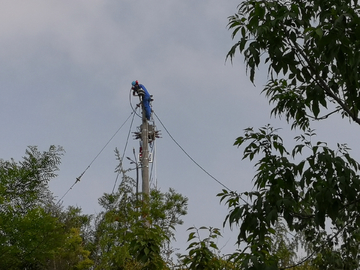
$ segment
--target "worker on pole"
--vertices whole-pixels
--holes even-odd
[[[137,95],[142,96],[142,100],[145,112],[146,119],[149,120],[150,120],[151,114],[151,108],[150,106],[151,96],[147,90],[144,85],[138,83],[137,79],[136,81],[133,81],[132,84],[133,95]]]

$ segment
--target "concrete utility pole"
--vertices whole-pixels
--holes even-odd
[[[138,81],[133,81],[132,86],[133,96],[139,96],[142,110],[142,123],[139,132],[134,132],[135,136],[134,135],[135,139],[140,139],[141,143],[140,142],[139,160],[141,164],[142,176],[142,187],[143,203],[148,204],[149,197],[150,193],[149,176],[149,163],[153,161],[150,160],[149,149],[149,144],[159,137],[159,131],[155,131],[155,126],[148,123],[151,118],[152,111],[151,106],[152,97],[147,90],[144,85],[138,83]],[[151,227],[147,216],[149,214],[145,212],[142,215],[146,227]]]
[[[148,148],[149,144],[149,139],[148,132],[149,134],[148,126],[148,122],[145,113],[145,109],[143,104],[142,106],[142,119],[141,132],[142,150],[141,157],[142,177],[142,192],[147,195],[149,195],[149,152]]]
[[[135,139],[140,139],[141,141],[140,157],[139,160],[141,164],[142,174],[142,192],[144,195],[144,197],[148,196],[150,192],[149,181],[149,162],[153,162],[149,160],[150,156],[149,151],[149,144],[153,142],[157,138],[159,138],[159,131],[156,130],[154,125],[149,124],[147,120],[150,120],[152,111],[151,106],[152,96],[149,94],[144,85],[138,83],[138,81],[133,81],[132,84],[133,96],[139,96],[142,110],[142,122],[139,132],[134,132],[135,136]]]

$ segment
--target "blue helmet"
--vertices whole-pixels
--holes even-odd
[[[138,81],[133,81],[132,84],[132,86],[136,86],[134,85],[138,84]]]

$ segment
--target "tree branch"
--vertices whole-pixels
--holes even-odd
[[[347,105],[333,92],[322,78],[318,75],[316,67],[313,64],[302,49],[301,49],[297,43],[290,40],[293,44],[296,49],[300,54],[303,58],[307,64],[311,75],[312,73],[315,77],[314,79],[318,84],[325,92],[328,96],[334,99],[340,106],[350,117],[355,122],[360,125],[360,119],[355,116],[355,115]]]

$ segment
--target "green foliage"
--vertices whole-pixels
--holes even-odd
[[[309,129],[311,120],[322,120],[337,112],[359,124],[360,89],[360,7],[357,1],[337,0],[322,1],[318,0],[304,1],[246,0],[239,5],[237,13],[229,18],[229,28],[232,32],[232,37],[240,39],[227,54],[227,58],[233,59],[237,50],[243,54],[247,68],[250,72],[250,81],[255,82],[255,70],[263,64],[268,66],[268,80],[263,90],[270,103],[274,105],[272,113],[277,116],[284,116],[293,128],[299,128],[305,133],[295,138],[297,145],[288,151],[276,130],[268,126],[255,131],[251,128],[245,130],[245,135],[236,139],[235,146],[244,147],[244,159],[257,160],[255,164],[257,170],[254,179],[254,189],[250,192],[238,193],[225,190],[218,195],[229,207],[230,211],[226,218],[225,223],[239,226],[238,242],[246,245],[245,251],[234,255],[234,259],[238,260],[244,269],[271,269],[288,268],[288,263],[294,263],[294,269],[305,269],[316,267],[320,269],[359,269],[360,240],[359,235],[359,200],[360,190],[359,163],[349,156],[347,145],[338,144],[336,150],[331,149],[325,142],[312,143],[313,131]],[[280,220],[286,224],[287,233],[295,236],[302,235],[308,254],[297,263],[291,260],[287,263],[283,260],[291,254],[274,252],[282,249],[273,244],[276,226]]]
[[[89,244],[91,240],[91,236],[90,226],[91,216],[81,214],[81,209],[76,207],[68,207],[67,211],[57,211],[56,215],[59,223],[61,224],[62,232],[64,236],[57,249],[53,253],[52,258],[48,260],[47,269],[53,268],[59,270],[74,269],[78,270],[83,269],[89,269],[94,263],[90,258]]]
[[[83,240],[80,234],[80,230],[85,223],[74,222],[75,219],[84,221],[88,217],[81,217],[79,210],[70,209],[66,213],[54,204],[52,196],[48,188],[48,182],[55,177],[60,163],[60,158],[64,150],[60,147],[51,146],[48,151],[41,152],[35,147],[28,147],[26,155],[21,162],[16,162],[12,159],[8,161],[0,160],[0,269],[49,269],[53,267],[57,269],[85,269],[92,265],[92,261],[88,258],[89,252],[83,248]]]
[[[20,215],[25,213],[30,209],[36,208],[38,206],[45,206],[52,202],[52,196],[48,189],[48,184],[50,180],[57,176],[56,172],[60,163],[60,158],[63,154],[64,150],[60,147],[50,146],[49,151],[41,152],[35,147],[31,146],[26,151],[26,156],[24,156],[22,161],[18,163],[12,159],[9,161],[0,160],[0,202],[1,200],[0,210],[5,212],[9,211],[13,211]]]
[[[188,199],[177,193],[172,189],[165,193],[163,193],[158,190],[151,190],[148,198],[142,194],[136,194],[136,185],[135,181],[123,172],[123,178],[118,191],[112,194],[104,194],[99,200],[100,205],[105,209],[100,213],[96,219],[95,238],[93,244],[93,252],[92,257],[95,262],[95,269],[167,269],[168,251],[166,247],[174,236],[175,225],[182,224],[181,216],[187,214],[187,203]]]
[[[360,102],[360,50],[360,7],[357,1],[339,0],[322,1],[318,0],[299,0],[295,1],[275,0],[249,0],[241,2],[237,13],[229,18],[229,28],[234,39],[238,37],[239,41],[232,47],[227,56],[232,60],[238,49],[244,56],[246,65],[250,72],[250,79],[254,83],[256,70],[262,62],[268,65],[269,79],[264,91],[270,102],[275,105],[272,113],[276,115],[285,115],[287,120],[292,123],[292,127],[299,127],[304,130],[309,127],[309,119],[323,119],[335,112],[340,111],[343,117],[347,117],[360,124],[359,114]]]
[[[297,238],[293,237],[294,239],[291,238],[292,236],[288,234],[288,229],[285,224],[281,222],[277,222],[274,226],[275,232],[271,238],[272,244],[271,252],[279,259],[278,263],[280,268],[283,268],[293,266],[297,257],[296,250],[297,252]]]
[[[217,246],[216,241],[221,235],[220,230],[216,228],[209,227],[200,227],[199,229],[192,227],[187,230],[193,231],[189,233],[188,241],[190,243],[187,249],[189,254],[181,256],[181,265],[187,269],[191,270],[206,269],[213,270],[238,269],[229,259],[223,258],[219,255],[220,252]],[[200,235],[200,231],[205,230],[209,232],[209,236],[202,239]]]
[[[160,227],[156,225],[151,227],[146,226],[143,221],[139,221],[137,225],[132,232],[129,233],[129,239],[131,239],[129,249],[129,253],[134,257],[137,262],[141,262],[144,266],[143,269],[150,270],[156,270],[167,269],[166,262],[162,259],[161,254],[161,246],[164,241],[168,240],[164,233],[165,231]]]
[[[0,226],[1,230],[0,239],[0,268],[6,269],[29,268],[40,268],[45,262],[45,260],[57,245],[48,239],[53,239],[56,241],[61,237],[60,228],[56,220],[45,208],[52,199],[47,186],[50,179],[56,176],[56,171],[60,162],[60,156],[62,153],[62,149],[51,146],[48,152],[40,153],[36,147],[29,147],[22,162],[17,163],[13,160],[8,161],[0,160]]]
[[[0,269],[42,269],[45,265],[47,259],[52,257],[52,253],[59,246],[59,242],[63,241],[62,231],[60,225],[55,218],[40,208],[28,210],[28,213],[19,216],[13,213],[1,214],[0,225],[1,229],[0,248]]]
[[[360,178],[357,173],[360,168],[360,164],[350,157],[346,145],[339,145],[336,151],[330,149],[326,143],[319,142],[312,144],[311,137],[315,135],[310,131],[296,138],[299,143],[291,151],[287,151],[281,139],[273,128],[267,126],[256,132],[250,128],[245,130],[245,136],[238,138],[235,143],[238,147],[245,145],[243,157],[253,160],[256,155],[260,155],[259,160],[256,164],[257,172],[254,178],[255,191],[239,194],[225,190],[219,194],[221,201],[225,200],[230,209],[225,222],[239,225],[238,244],[245,243],[250,252],[241,254],[244,269],[249,269],[250,265],[255,265],[256,269],[266,269],[264,267],[271,269],[279,269],[279,257],[272,253],[273,245],[272,236],[275,232],[274,228],[278,221],[284,220],[291,233],[295,234],[300,233],[304,235],[304,240],[312,250],[308,258],[314,259],[316,253],[318,266],[323,269],[324,265],[335,265],[335,261],[331,262],[327,259],[335,260],[340,269],[353,269],[358,266],[360,252],[359,247],[360,240],[358,227],[360,219],[358,214],[360,210],[358,200],[360,193]],[[309,154],[303,160],[301,154],[305,154],[305,148]]]

